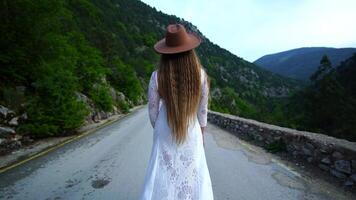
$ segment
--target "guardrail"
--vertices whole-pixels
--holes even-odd
[[[221,113],[213,111],[208,111],[208,121],[226,130],[243,139],[253,140],[256,145],[267,147],[275,147],[282,148],[288,152],[291,156],[300,157],[322,170],[327,171],[332,175],[345,181],[343,185],[352,185],[356,184],[356,142],[352,142],[342,139],[336,138],[322,134],[296,130],[273,125],[239,117],[233,115]]]

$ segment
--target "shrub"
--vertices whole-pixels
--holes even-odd
[[[29,118],[27,122],[20,127],[20,131],[28,133],[36,137],[42,137],[59,135],[64,134],[80,126],[84,122],[85,116],[89,113],[84,103],[77,100],[75,93],[76,87],[77,89],[76,79],[71,72],[64,70],[59,70],[55,71],[49,71],[46,76],[34,83],[36,95],[32,96],[27,110]]]
[[[107,112],[112,111],[113,107],[113,102],[112,98],[110,94],[110,90],[108,86],[103,84],[98,84],[94,86],[89,93],[90,98],[92,99],[96,106],[100,108],[102,110]]]

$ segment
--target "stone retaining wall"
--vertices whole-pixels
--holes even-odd
[[[240,138],[252,140],[259,146],[267,147],[276,144],[281,144],[290,155],[296,157],[300,157],[313,164],[322,170],[328,171],[332,175],[341,179],[344,180],[344,185],[351,186],[356,185],[356,143],[341,139],[336,138],[321,134],[296,130],[277,126],[264,123],[227,114],[210,111],[208,113],[208,121],[216,125],[229,131]]]

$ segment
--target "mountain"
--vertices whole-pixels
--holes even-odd
[[[266,108],[270,98],[281,97],[285,97],[299,85],[296,82],[278,75],[269,72],[237,56],[213,43],[200,32],[198,28],[189,22],[175,16],[165,14],[139,1],[121,0],[114,0],[112,1],[93,1],[93,4],[98,8],[100,13],[105,13],[105,19],[104,23],[108,24],[108,27],[115,26],[116,23],[121,23],[119,29],[114,31],[119,33],[125,30],[129,36],[128,40],[132,39],[132,43],[139,43],[134,48],[135,50],[130,57],[122,58],[129,64],[134,67],[139,77],[145,78],[150,72],[143,73],[142,68],[147,61],[155,66],[158,61],[158,57],[154,52],[152,48],[154,41],[164,37],[166,26],[170,23],[181,23],[185,25],[189,31],[197,33],[203,40],[202,44],[196,49],[203,65],[210,76],[212,85],[212,90],[211,109],[252,117],[257,117],[262,109]],[[118,42],[116,38],[112,38],[113,43]],[[143,38],[143,42],[139,41]],[[122,45],[127,47],[127,44]],[[111,24],[113,20],[115,23]],[[125,55],[120,56],[125,57]]]
[[[344,60],[352,56],[353,53],[356,52],[356,48],[338,48],[316,47],[308,47],[306,48],[302,48],[294,49],[274,54],[266,55],[254,61],[254,65],[255,64],[265,69],[279,74],[288,77],[304,81],[308,81],[311,74],[315,72],[319,65],[320,60],[323,55],[327,55],[331,62],[333,66],[337,66]]]
[[[1,16],[0,31],[0,45],[2,50],[0,54],[0,103],[16,110],[25,110],[28,114],[28,121],[19,130],[41,136],[61,134],[74,129],[80,125],[88,114],[86,104],[90,101],[100,110],[110,112],[114,109],[126,110],[130,107],[147,102],[146,92],[149,79],[159,60],[159,56],[152,48],[155,42],[164,37],[166,26],[171,23],[182,23],[191,31],[195,32],[204,40],[196,50],[211,80],[211,90],[210,109],[262,120],[273,120],[273,103],[282,99],[298,88],[297,82],[265,70],[235,55],[213,43],[200,32],[197,27],[189,22],[175,16],[162,13],[140,1],[132,0],[67,0],[59,1],[37,0],[26,1],[4,1],[0,9]],[[78,96],[83,98],[85,102],[78,101]]]

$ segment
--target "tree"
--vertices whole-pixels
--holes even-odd
[[[325,75],[331,71],[332,67],[331,63],[327,55],[323,55],[322,60],[321,58],[320,64],[316,72],[311,75],[310,80],[314,82],[319,80],[320,79]]]

